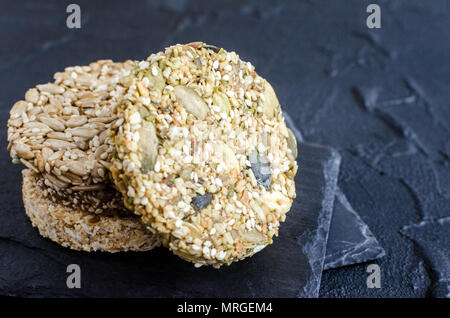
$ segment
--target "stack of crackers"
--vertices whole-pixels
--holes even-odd
[[[162,244],[178,256],[199,266],[210,265],[216,267],[249,257],[271,244],[295,197],[297,144],[293,133],[286,127],[279,102],[271,85],[256,73],[251,63],[242,61],[236,53],[199,42],[174,45],[141,61],[114,62],[110,60],[101,60],[86,66],[67,67],[63,72],[54,74],[54,82],[40,85],[26,91],[25,98],[12,106],[8,123],[8,146],[13,162],[23,164],[23,199],[26,213],[40,234],[63,246],[77,250],[114,252],[127,251],[146,251]]]

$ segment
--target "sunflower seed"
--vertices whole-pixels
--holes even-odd
[[[52,132],[54,131],[47,133],[47,137],[53,139],[57,139],[66,141],[70,141],[73,139],[70,137],[68,137],[66,133],[62,132]]]
[[[20,157],[26,160],[28,160],[34,158],[34,154],[31,150],[30,146],[27,145],[22,143],[16,143],[15,145],[14,143],[13,149],[17,154]]]
[[[65,163],[65,166],[67,166],[70,172],[74,173],[74,174],[82,177],[83,176],[88,175],[89,171],[87,170],[85,165],[78,161],[69,161]]]
[[[36,103],[39,101],[39,93],[37,89],[33,88],[27,91],[25,95],[25,99],[27,102]]]
[[[21,158],[20,161],[20,162],[28,168],[32,170],[37,173],[39,173],[39,170],[30,162]]]
[[[74,186],[70,188],[74,191],[95,191],[105,189],[106,186],[103,184],[94,184],[90,185],[80,186]]]
[[[60,180],[51,174],[47,173],[44,173],[43,175],[45,179],[46,179],[52,183],[55,186],[60,189],[62,189],[67,188],[69,184]]]
[[[88,120],[86,116],[74,116],[67,120],[66,122],[66,126],[70,128],[73,128],[81,126],[88,122]]]
[[[47,139],[44,143],[44,145],[48,146],[54,150],[56,151],[59,150],[65,149],[65,150],[73,148],[75,148],[75,146],[73,143],[62,140],[56,139]]]
[[[28,105],[25,101],[20,101],[16,102],[10,111],[10,115],[14,118],[19,116],[23,114],[27,109]]]
[[[65,127],[64,122],[61,120],[53,118],[42,116],[39,117],[40,121],[45,124],[49,127],[56,131],[64,131]]]
[[[37,85],[37,88],[42,92],[44,92],[54,94],[60,94],[64,93],[65,89],[62,87],[52,83],[47,83],[49,84]]]
[[[99,132],[97,129],[81,127],[76,127],[78,128],[72,128],[67,130],[72,134],[72,135],[89,139],[93,137],[99,133]]]

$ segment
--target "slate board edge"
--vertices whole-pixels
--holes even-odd
[[[334,205],[335,194],[341,159],[340,154],[334,149],[330,147],[311,143],[301,143],[309,146],[327,149],[330,153],[330,157],[324,164],[324,168],[323,170],[326,184],[325,185],[325,193],[322,202],[325,203],[321,210],[318,220],[319,227],[315,231],[308,243],[303,245],[302,250],[308,256],[319,253],[318,258],[320,263],[316,270],[312,273],[318,282],[315,287],[310,284],[316,280],[310,280],[297,295],[299,297],[317,298],[320,290],[320,281],[322,275],[329,229]],[[312,244],[320,236],[324,239],[325,243],[321,251],[318,252],[314,249],[317,247]],[[312,264],[311,268],[316,268]],[[315,258],[309,257],[310,260]]]
[[[357,212],[351,206],[342,190],[338,187],[336,191],[336,199],[345,206],[347,211],[352,214],[355,219],[361,224],[361,234],[365,237],[365,241],[361,243],[334,253],[326,255],[325,259],[324,270],[339,268],[344,266],[348,266],[366,262],[369,261],[378,259],[385,256],[385,251],[371,231],[367,224],[362,220]],[[334,213],[332,217],[335,217]]]
[[[357,264],[359,263],[377,259],[382,257],[386,254],[383,248],[382,248],[377,240],[373,235],[366,223],[361,219],[359,215],[351,206],[347,200],[344,193],[337,186],[336,196],[341,195],[338,199],[344,198],[341,201],[351,215],[357,220],[361,227],[357,230],[364,231],[360,233],[367,238],[370,237],[374,239],[367,239],[362,244],[358,244],[348,249],[342,250],[338,253],[327,255],[325,253],[324,270]],[[293,132],[300,146],[304,141],[304,139],[301,132],[288,112],[282,111],[285,118],[286,124]],[[334,213],[330,222],[333,222],[334,215]],[[364,251],[357,251],[361,249]],[[331,149],[337,150],[331,147]]]

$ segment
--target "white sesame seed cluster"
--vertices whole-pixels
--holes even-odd
[[[200,266],[209,265],[219,267],[252,255],[272,243],[272,236],[277,235],[280,222],[284,221],[295,197],[295,183],[297,147],[292,132],[286,127],[276,95],[269,83],[257,75],[251,63],[242,61],[237,54],[198,42],[176,45],[151,56],[137,65],[127,80],[128,87],[124,94],[124,99],[116,109],[119,118],[112,131],[113,141],[116,147],[111,170],[114,182],[125,198],[126,206],[141,216],[143,222],[153,231],[162,234],[165,244],[177,255]]]
[[[54,75],[55,82],[36,86],[26,92],[25,99],[17,102],[11,109],[8,124],[8,149],[15,164],[20,162],[30,169],[43,176],[44,183],[48,188],[44,194],[53,201],[83,209],[90,212],[100,213],[106,210],[124,209],[121,196],[110,187],[109,176],[110,159],[114,148],[110,139],[110,128],[117,123],[113,112],[125,89],[123,80],[134,66],[134,62],[115,63],[110,60],[101,60],[86,66],[67,67],[63,72],[59,72]]]

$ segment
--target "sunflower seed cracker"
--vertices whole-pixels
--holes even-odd
[[[54,82],[36,86],[25,93],[25,100],[18,101],[11,109],[8,124],[8,149],[14,162],[20,162],[30,169],[41,174],[47,187],[47,191],[53,200],[62,200],[68,204],[99,213],[105,210],[123,209],[121,196],[110,186],[109,175],[110,160],[114,149],[110,137],[110,128],[116,124],[115,108],[125,89],[126,79],[135,63],[131,61],[116,64],[110,60],[100,60],[85,66],[67,67],[64,71],[54,74]]]

